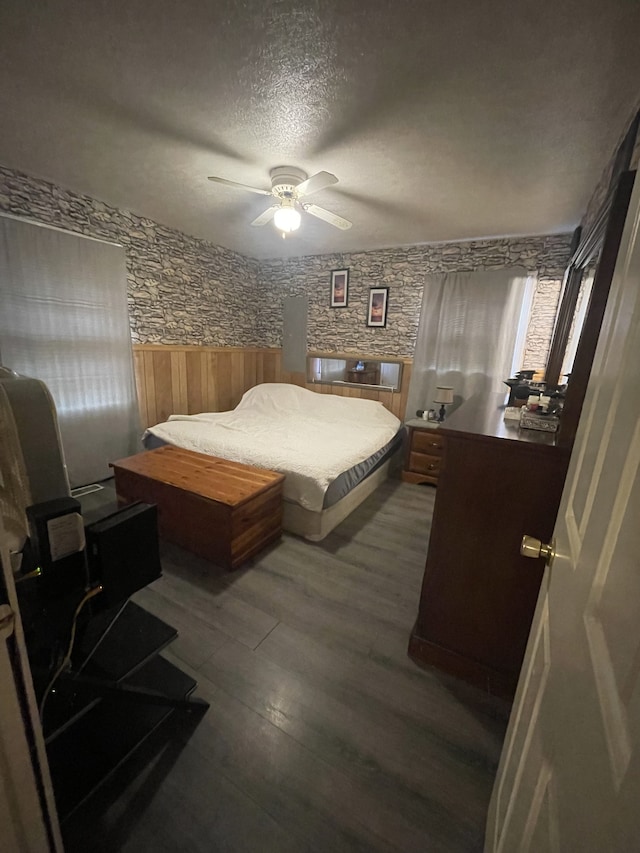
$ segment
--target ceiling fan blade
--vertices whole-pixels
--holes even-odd
[[[302,206],[306,212],[342,230],[347,230],[352,227],[352,223],[348,220],[334,213],[314,204],[306,204]]]
[[[332,174],[325,171],[321,171],[312,176],[296,186],[296,191],[299,197],[307,196],[324,188],[338,182],[338,179]]]
[[[223,178],[215,176],[209,176],[208,180],[229,186],[236,188],[242,189],[267,196],[273,194],[269,191],[253,187]]]
[[[254,220],[250,224],[253,226],[261,226],[266,224],[273,219],[276,211],[279,207],[279,205],[274,205],[269,207]]]

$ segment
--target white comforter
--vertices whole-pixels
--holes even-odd
[[[319,394],[297,386],[285,384],[262,384],[247,391],[235,410],[229,412],[170,416],[169,421],[149,428],[148,432],[169,443],[184,448],[285,473],[284,497],[312,511],[321,511],[325,492],[332,481],[342,473],[364,460],[388,443],[400,428],[400,420],[375,401]]]

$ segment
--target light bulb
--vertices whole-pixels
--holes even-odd
[[[293,232],[299,228],[301,221],[301,217],[299,212],[291,206],[283,206],[276,211],[274,217],[274,225],[280,230],[285,233]]]

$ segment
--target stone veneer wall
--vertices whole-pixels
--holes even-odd
[[[220,346],[258,346],[255,305],[258,262],[202,240],[182,233],[127,211],[111,207],[94,199],[64,190],[52,184],[0,166],[0,211],[54,225],[60,228],[122,244],[126,253],[130,321],[133,341],[142,343],[193,344]]]
[[[309,295],[309,349],[328,351],[354,351],[372,355],[412,356],[418,327],[423,278],[427,273],[522,266],[539,274],[523,367],[541,367],[545,364],[563,274],[568,255],[570,235],[547,236],[426,245],[358,253],[259,262],[139,216],[0,166],[0,210],[124,245],[127,260],[129,308],[133,342],[227,346],[281,346],[283,295]],[[366,302],[370,286],[390,286],[388,321],[386,329],[370,329],[365,326]],[[330,269],[350,268],[349,308],[329,309]]]
[[[564,271],[568,260],[571,234],[436,244],[338,255],[324,255],[262,261],[258,275],[262,301],[257,333],[265,346],[279,346],[281,342],[283,296],[309,296],[308,349],[322,351],[353,351],[371,355],[412,356],[418,327],[424,276],[433,273],[501,268],[519,266],[538,273],[538,282],[528,334],[523,367],[537,368],[545,365]],[[369,287],[389,286],[387,328],[368,328],[365,324]],[[336,309],[329,308],[330,271],[339,268],[348,268],[350,272],[348,308]]]

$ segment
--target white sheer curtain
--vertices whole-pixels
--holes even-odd
[[[135,453],[139,444],[139,423],[127,302],[125,255],[121,247],[25,221],[0,216],[0,360],[6,367],[46,382],[56,404],[69,479],[73,487],[110,477],[108,462]]]
[[[535,279],[522,269],[502,269],[487,271],[451,273],[427,276],[424,285],[422,305],[407,406],[407,417],[413,417],[418,409],[439,408],[433,402],[436,386],[452,386],[455,404],[448,409],[449,413],[464,400],[477,393],[507,390],[503,383],[519,365],[513,361],[516,345],[529,313]]]

